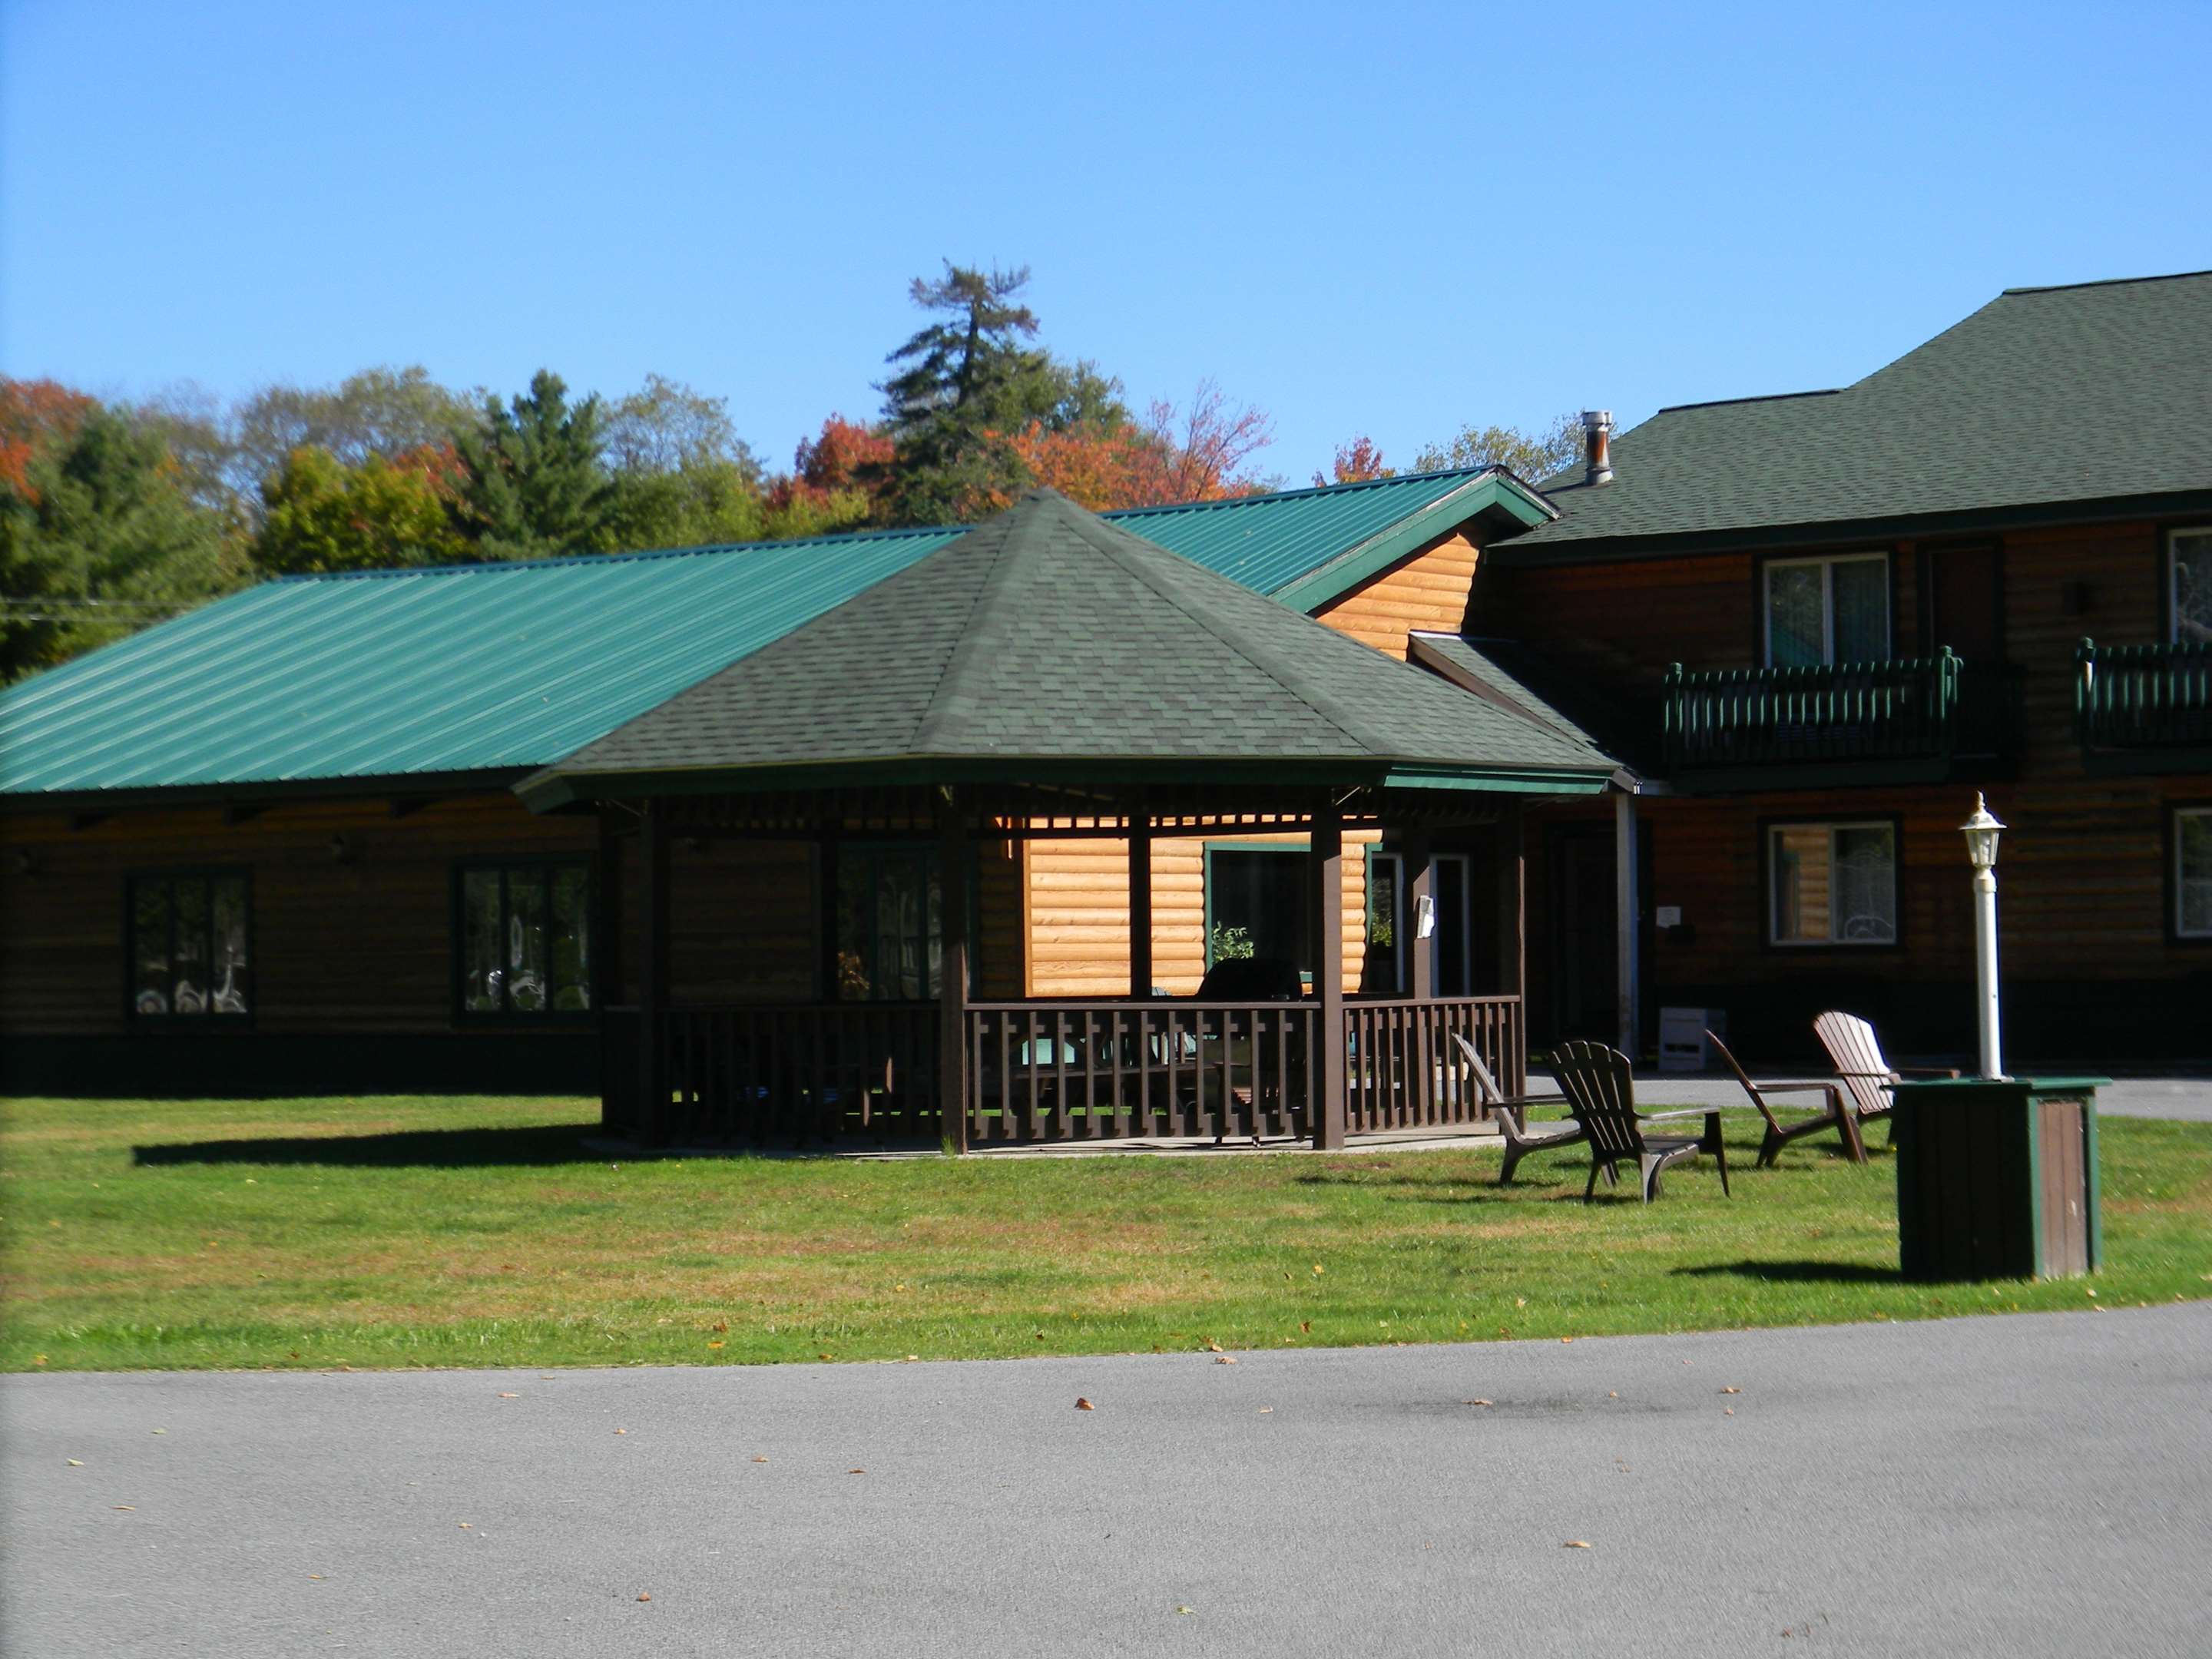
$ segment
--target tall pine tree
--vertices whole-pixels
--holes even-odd
[[[951,523],[1021,484],[1024,474],[1006,439],[1038,422],[1054,431],[1079,422],[1115,422],[1127,418],[1118,399],[1119,386],[1085,363],[1063,365],[1032,344],[1039,319],[1018,298],[1030,275],[1026,267],[985,271],[947,263],[941,280],[915,279],[908,292],[915,304],[934,318],[885,360],[898,371],[878,388],[885,393],[885,429],[895,447],[882,489],[886,515],[894,524]]]
[[[543,557],[601,550],[607,547],[616,495],[603,455],[602,408],[595,395],[570,406],[564,381],[547,369],[534,375],[528,393],[514,397],[509,408],[488,397],[482,428],[456,431],[453,444],[468,472],[458,513],[464,531],[481,559],[497,560]]]

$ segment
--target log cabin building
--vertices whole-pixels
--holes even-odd
[[[1449,1036],[1468,1035],[1510,1087],[1533,1044],[1591,1034],[1649,1053],[1662,1003],[1717,1010],[1742,1052],[1796,1058],[1820,1007],[1856,1008],[1908,1049],[1966,1047],[1972,944],[1959,823],[1979,788],[2013,827],[1999,871],[2014,1052],[2051,1060],[2212,1054],[2212,275],[2013,292],[1850,388],[1668,410],[1618,440],[1593,416],[1585,465],[1535,487],[1493,467],[1091,518],[1051,497],[1023,503],[1015,526],[268,582],[37,678],[0,696],[0,1087],[21,1091],[496,1090],[602,1093],[613,1126],[676,1143],[893,1126],[956,1141],[1139,1132],[1344,1133],[1481,1117]],[[1274,988],[1207,991],[1208,972],[1248,959]]]

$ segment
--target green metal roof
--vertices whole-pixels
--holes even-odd
[[[1504,563],[1630,550],[1644,538],[1743,536],[1798,526],[1844,526],[2125,499],[2212,494],[2212,272],[2057,288],[2011,289],[1925,344],[1844,389],[1668,408],[1614,441],[1612,483],[1588,487],[1577,468],[1541,486],[1562,516],[1514,541]]]
[[[962,533],[950,527],[662,552],[279,580],[234,594],[0,693],[0,794],[49,793],[404,776],[537,767],[562,757],[919,559]],[[1413,535],[1416,546],[1475,516],[1508,514],[1516,528],[1547,510],[1510,476],[1483,468],[1115,515],[1148,538],[1265,592],[1330,571],[1346,588],[1365,577],[1366,562]]]
[[[1101,766],[1127,780],[1159,763],[1177,774],[1310,775],[1359,783],[1583,792],[1603,787],[1613,766],[1589,747],[1401,662],[1042,489],[1006,513],[646,713],[518,786],[532,805],[666,790],[805,787],[865,777],[943,778],[1091,775]]]

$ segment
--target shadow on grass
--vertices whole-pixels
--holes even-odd
[[[375,1134],[246,1139],[137,1146],[132,1150],[137,1165],[240,1164],[459,1168],[555,1165],[613,1161],[586,1151],[581,1142],[586,1131],[571,1123],[516,1127],[398,1132]]]
[[[1673,1268],[1670,1272],[1678,1276],[1707,1278],[1725,1276],[1743,1278],[1766,1283],[1826,1283],[1842,1285],[1894,1285],[1905,1282],[1899,1268],[1806,1260],[1747,1261]]]

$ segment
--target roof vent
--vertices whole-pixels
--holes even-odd
[[[1582,410],[1585,464],[1585,484],[1600,485],[1612,482],[1614,475],[1608,458],[1613,422],[1610,410]]]

